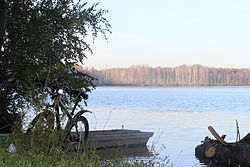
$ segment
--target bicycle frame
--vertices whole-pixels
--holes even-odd
[[[68,111],[61,100],[61,96],[63,93],[63,91],[59,89],[58,88],[51,90],[54,91],[50,94],[52,95],[51,99],[53,99],[53,103],[52,105],[48,104],[47,107],[52,107],[53,111],[49,110],[45,110],[45,111],[40,113],[34,118],[30,124],[30,126],[27,130],[26,132],[27,134],[31,133],[37,122],[41,119],[50,120],[47,125],[51,127],[53,129],[61,130],[62,128],[61,126],[60,111],[64,113],[67,117],[68,119],[63,134],[63,139],[77,140],[81,141],[81,137],[80,136],[84,135],[84,141],[86,141],[88,137],[89,129],[89,125],[87,119],[83,116],[82,115],[87,112],[92,113],[91,111],[86,110],[82,109],[75,114],[76,113],[74,113],[79,103],[83,100],[86,106],[88,104],[84,101],[88,99],[88,95],[84,93],[78,92],[80,91],[66,89],[67,93],[70,95],[74,95],[75,97],[75,103],[71,112]],[[76,132],[77,136],[72,135],[71,131]],[[81,130],[82,125],[85,127],[84,131]],[[85,133],[79,133],[79,129],[80,130]],[[81,125],[79,124],[78,126],[78,123],[82,123]],[[72,131],[72,127],[73,128],[75,129]],[[56,90],[56,93],[52,93],[55,92]]]
[[[74,118],[80,117],[82,115],[87,112],[92,113],[91,111],[87,110],[81,110],[75,114],[74,113],[76,109],[77,105],[78,107],[79,102],[81,102],[82,98],[81,100],[80,94],[77,95],[75,99],[75,103],[73,108],[71,112],[69,113],[64,106],[60,99],[61,94],[58,93],[56,96],[56,98],[54,102],[53,106],[56,112],[55,111],[56,127],[57,130],[61,130],[62,129],[61,127],[60,112],[59,114],[60,110],[61,107],[61,111],[65,113],[68,118],[68,119],[67,123],[65,127],[67,128],[69,125],[73,123],[75,119]],[[76,129],[77,131],[77,126]],[[86,105],[86,102],[85,103]]]

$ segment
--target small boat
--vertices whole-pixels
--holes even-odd
[[[0,133],[0,139],[5,139],[11,134],[8,133]]]
[[[150,137],[152,137],[154,133],[152,132],[143,132],[139,130],[121,130],[116,129],[114,130],[102,130],[90,131],[89,136],[89,141],[92,142],[93,142],[93,147],[96,148],[114,147],[123,146],[129,146],[127,147],[134,146],[146,146],[147,143]]]

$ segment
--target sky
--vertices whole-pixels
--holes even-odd
[[[94,42],[90,41],[94,54],[89,56],[84,65],[99,68],[128,67],[134,65],[146,65],[154,67],[160,66],[165,67],[173,67],[185,64],[188,65],[199,64],[211,67],[238,68],[250,68],[250,0],[153,0],[86,0],[90,4],[99,2],[98,8],[107,9],[109,12],[104,15],[111,25],[112,34],[108,34],[108,40],[106,41],[101,34]]]

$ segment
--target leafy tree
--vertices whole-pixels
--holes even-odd
[[[73,0],[9,0],[9,13],[6,28],[6,36],[1,54],[0,61],[1,65],[0,70],[0,83],[1,103],[0,107],[1,113],[16,113],[28,106],[34,107],[35,109],[39,109],[42,99],[46,97],[49,90],[45,88],[47,83],[52,83],[70,89],[75,89],[87,92],[91,90],[93,78],[88,75],[78,72],[75,68],[79,63],[83,63],[87,51],[93,52],[88,43],[85,42],[85,38],[90,32],[93,38],[97,37],[101,33],[106,39],[106,33],[110,31],[111,26],[103,16],[108,11],[101,9],[97,10],[97,4],[90,6],[86,3],[76,2]],[[71,99],[71,94],[68,94],[68,103]]]
[[[8,4],[7,6],[7,1],[3,0],[0,0],[0,51],[1,49],[4,41],[4,37],[3,39],[5,32],[6,25],[7,15],[7,8]]]

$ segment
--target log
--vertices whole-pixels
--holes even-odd
[[[245,167],[250,166],[250,133],[245,136],[244,138],[237,142],[233,143],[228,143],[223,140],[224,141],[221,141],[222,137],[217,137],[219,136],[215,130],[213,132],[213,129],[211,133],[218,135],[215,135],[217,140],[214,140],[210,138],[206,137],[202,143],[195,148],[195,153],[196,157],[200,160],[201,163],[205,163],[209,166],[228,166],[232,167],[240,165],[241,167]]]
[[[206,158],[207,156],[209,158],[214,156],[216,151],[216,148],[213,146],[209,146],[211,147],[207,147],[205,151]]]

